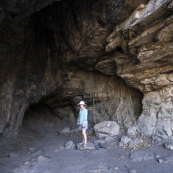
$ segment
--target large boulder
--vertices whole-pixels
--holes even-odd
[[[104,121],[100,123],[99,123],[94,126],[95,133],[98,138],[104,138],[108,136],[114,136],[119,134],[119,126],[116,122],[110,121]]]

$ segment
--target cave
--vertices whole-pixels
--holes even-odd
[[[150,138],[154,142],[169,141],[173,140],[173,57],[173,17],[172,13],[173,7],[173,2],[168,0],[94,0],[5,0],[0,3],[0,71],[0,101],[0,139],[2,140],[17,138],[23,128],[31,126],[36,128],[40,126],[50,127],[57,124],[63,127],[69,125],[70,129],[76,128],[76,124],[79,108],[77,105],[82,99],[87,103],[89,127],[92,128],[97,124],[106,121],[112,121],[117,123],[124,134],[128,134],[128,130],[135,127],[135,134]]]
[[[118,71],[114,55],[115,53],[124,54],[120,45],[111,53],[105,51],[106,42],[105,38],[112,30],[109,19],[112,16],[117,13],[118,7],[123,5],[121,1],[115,2],[89,2],[82,3],[79,1],[70,2],[64,1],[58,1],[44,6],[44,7],[32,12],[28,6],[28,13],[21,15],[13,10],[9,10],[8,16],[2,20],[2,28],[6,28],[6,32],[9,32],[7,37],[4,36],[4,40],[12,45],[3,49],[4,57],[11,52],[11,60],[5,61],[1,58],[7,67],[6,72],[6,81],[1,82],[4,89],[2,96],[7,97],[6,103],[2,104],[1,129],[1,135],[8,138],[16,137],[20,130],[25,115],[28,116],[32,110],[37,114],[42,108],[41,114],[48,114],[52,116],[58,117],[62,120],[71,121],[72,125],[76,124],[77,112],[77,103],[81,100],[85,100],[89,109],[90,126],[105,120],[113,120],[124,126],[130,126],[137,120],[142,110],[141,106],[142,94],[139,89],[136,89],[129,85],[118,75]],[[111,8],[112,6],[116,8],[107,16],[107,24],[102,21],[100,11],[104,8]],[[22,4],[16,2],[16,7]],[[90,27],[94,24],[97,29]],[[88,13],[89,8],[93,9]],[[11,49],[13,46],[13,52]]]
[[[25,113],[23,121],[30,118],[31,115],[37,119],[43,116],[47,116],[54,122],[56,118],[59,123],[66,123],[72,128],[76,127],[77,117],[78,119],[79,106],[76,104],[83,100],[87,103],[88,115],[88,120],[91,127],[95,126],[94,125],[103,121],[115,121],[124,128],[126,128],[133,125],[138,118],[141,113],[141,107],[142,93],[139,91],[128,86],[121,78],[112,76],[106,76],[100,73],[96,72],[88,72],[78,71],[78,74],[75,74],[71,80],[62,88],[64,89],[57,90],[47,95],[40,99],[38,103],[32,104]],[[36,125],[38,123],[36,119],[35,121]]]

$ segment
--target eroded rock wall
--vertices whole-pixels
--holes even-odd
[[[89,124],[95,124],[105,120],[112,120],[117,122],[123,127],[127,127],[134,124],[141,112],[141,104],[142,94],[138,91],[132,88],[129,88],[126,84],[121,78],[112,76],[106,76],[100,73],[96,72],[88,72],[78,71],[71,79],[68,83],[65,84],[61,90],[57,90],[52,93],[41,100],[39,104],[34,105],[34,109],[43,114],[48,111],[53,115],[59,117],[63,120],[69,122],[74,125],[76,122],[73,117],[77,118],[79,109],[77,105],[81,100],[85,100],[87,104],[87,108],[89,111]],[[44,110],[43,105],[47,105],[48,109]]]
[[[9,0],[0,3],[0,34],[1,38],[0,45],[0,108],[1,112],[0,119],[0,134],[7,136],[16,136],[19,128],[22,124],[22,120],[25,112],[29,106],[38,103],[47,106],[52,109],[53,113],[62,117],[63,108],[68,108],[69,113],[72,117],[76,117],[76,104],[79,100],[83,99],[88,102],[88,108],[90,109],[91,121],[95,123],[104,120],[110,119],[116,121],[121,124],[130,125],[134,123],[139,114],[140,106],[141,93],[127,87],[129,86],[141,91],[144,95],[143,104],[143,111],[137,123],[139,132],[149,136],[153,136],[153,139],[162,138],[171,138],[170,122],[166,121],[161,131],[161,125],[157,125],[164,116],[158,109],[156,105],[161,104],[165,105],[165,109],[171,108],[171,101],[167,102],[162,100],[155,104],[155,100],[159,100],[162,96],[158,96],[164,88],[172,90],[173,79],[172,68],[173,63],[172,59],[173,53],[172,43],[173,39],[172,26],[172,8],[170,0],[138,0],[134,1],[130,0],[100,0],[92,1],[88,0],[60,1],[54,0],[34,1]],[[128,86],[120,79],[117,76],[121,77],[128,85]],[[163,98],[167,97],[166,92],[163,92]],[[151,112],[146,114],[146,110],[151,110]],[[169,92],[169,99],[173,96]]]
[[[71,74],[70,71],[67,75],[67,71],[64,67],[62,71],[61,65],[59,62],[57,52],[53,52],[48,45],[48,41],[44,35],[45,32],[40,24],[42,22],[37,22],[39,15],[30,16],[34,10],[35,13],[36,9],[35,7],[35,3],[31,5],[34,9],[30,11],[30,6],[25,6],[26,10],[31,13],[26,14],[16,10],[19,4],[14,5],[14,9],[12,7],[4,13],[4,18],[0,27],[1,38],[0,49],[1,54],[0,57],[1,64],[0,83],[0,108],[1,112],[0,119],[0,134],[7,137],[14,137],[18,134],[18,130],[22,123],[23,116],[30,104],[37,103],[40,99],[43,96],[59,87],[69,79]],[[3,10],[5,11],[7,9],[2,5]],[[59,76],[65,76],[63,79]],[[39,5],[42,6],[44,2]],[[45,4],[49,5],[51,2]],[[7,14],[10,13],[10,16]]]
[[[30,105],[38,102],[43,97],[56,90],[61,90],[76,72],[78,69],[93,70],[97,60],[101,58],[104,51],[105,37],[110,29],[102,26],[101,15],[98,23],[97,17],[103,9],[110,12],[104,14],[104,22],[106,22],[112,18],[117,11],[121,1],[114,3],[113,1],[108,3],[103,1],[98,2],[82,1],[82,3],[79,1],[71,1],[57,2],[47,7],[46,6],[52,3],[54,1],[31,1],[33,2],[12,0],[10,1],[4,1],[0,3],[1,10],[0,17],[1,21],[0,30],[1,39],[0,46],[0,50],[1,54],[0,59],[1,63],[0,84],[0,108],[1,112],[0,119],[0,134],[7,137],[17,136],[19,128],[22,124],[23,115]],[[40,11],[38,11],[45,7],[47,8]]]
[[[145,94],[143,101],[143,110],[142,114],[139,118],[137,124],[141,133],[147,136],[152,136],[153,140],[157,140],[158,141],[164,139],[168,140],[172,140],[173,138],[172,134],[173,126],[173,120],[172,122],[173,116],[173,88],[171,87],[166,87],[159,90]]]
[[[172,135],[172,104],[173,106],[172,97],[172,59],[173,55],[172,38],[172,12],[171,1],[158,0],[158,1],[151,0],[146,3],[141,3],[125,21],[115,27],[112,33],[107,38],[107,42],[106,51],[109,52],[114,51],[114,57],[117,68],[117,74],[123,78],[129,85],[139,89],[143,92],[144,96],[142,103],[143,105],[143,110],[142,114],[139,118],[137,125],[140,132],[145,135],[150,136],[155,140],[167,139],[171,139]],[[122,48],[122,53],[115,51],[118,47]]]

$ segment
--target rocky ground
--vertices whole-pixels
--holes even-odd
[[[81,135],[74,127],[70,127],[69,124],[61,123],[55,119],[53,123],[46,121],[34,123],[33,119],[28,120],[23,123],[23,126],[17,139],[13,139],[7,140],[1,139],[0,144],[0,172],[3,173],[66,173],[130,173],[171,173],[173,169],[173,151],[165,148],[164,142],[156,143],[151,143],[149,139],[143,138],[143,143],[129,147],[118,142],[121,140],[121,134],[115,137],[108,137],[104,139],[98,139],[91,130],[88,131],[89,141],[89,148],[85,149],[80,147],[77,143],[81,142]],[[172,149],[170,144],[166,143],[167,148]],[[64,129],[64,127],[74,128],[74,130]],[[126,141],[123,137],[122,140]]]

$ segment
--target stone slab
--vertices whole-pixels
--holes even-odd
[[[94,150],[95,148],[94,144],[90,142],[88,142],[86,147],[82,146],[84,145],[80,143],[77,143],[77,149],[80,150]]]

